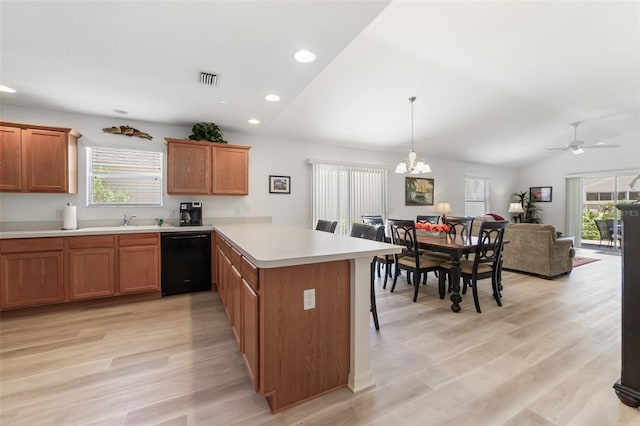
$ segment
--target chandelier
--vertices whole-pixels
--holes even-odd
[[[398,163],[394,173],[404,174],[406,173],[413,174],[431,173],[430,166],[425,163],[424,159],[418,157],[414,150],[413,137],[413,104],[416,99],[415,95],[407,100],[411,103],[411,148],[407,158]]]

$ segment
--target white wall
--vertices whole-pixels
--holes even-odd
[[[231,144],[250,145],[250,174],[249,197],[201,196],[164,196],[164,208],[86,207],[85,143],[112,145],[128,144],[132,147],[153,144],[164,147],[164,137],[187,138],[191,132],[191,128],[113,118],[92,116],[3,105],[2,120],[74,128],[83,134],[79,149],[79,194],[0,194],[0,221],[5,222],[30,221],[56,221],[64,204],[71,202],[78,205],[78,220],[121,220],[123,214],[135,214],[140,221],[161,217],[166,220],[177,219],[178,202],[194,200],[203,202],[203,214],[204,218],[243,216],[273,216],[273,223],[287,223],[311,227],[310,182],[310,167],[306,162],[309,158],[370,164],[384,165],[390,169],[388,184],[389,198],[389,217],[414,219],[417,214],[436,213],[436,207],[404,206],[404,176],[392,173],[395,164],[408,153],[367,151],[273,139],[257,136],[225,132],[225,137]],[[506,212],[512,193],[518,189],[515,169],[429,158],[425,153],[419,153],[427,158],[434,173],[424,176],[435,179],[435,203],[446,201],[452,203],[452,215],[464,215],[464,174],[491,178],[491,211],[508,217]],[[143,139],[103,133],[102,128],[127,124],[153,136],[152,142]],[[291,195],[268,193],[269,174],[291,176]]]
[[[586,150],[582,155],[575,155],[570,152],[564,152],[556,154],[547,159],[523,168],[519,170],[518,187],[520,191],[528,191],[531,186],[552,186],[553,196],[551,203],[540,203],[542,210],[541,214],[544,223],[551,224],[559,231],[564,232],[565,222],[565,175],[577,173],[585,174],[608,171],[635,169],[640,169],[640,134],[636,133],[624,135],[607,140],[607,144],[621,144],[620,148],[614,149]]]

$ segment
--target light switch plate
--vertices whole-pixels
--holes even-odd
[[[315,307],[315,289],[306,289],[308,290],[304,290],[304,310],[308,310],[316,308]]]

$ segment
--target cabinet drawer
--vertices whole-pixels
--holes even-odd
[[[242,257],[241,253],[234,248],[230,246],[229,254],[229,258],[232,264],[239,270],[241,269],[241,261]]]
[[[119,235],[119,246],[126,246],[157,245],[159,240],[159,235],[156,233],[144,233],[146,234],[141,234]]]
[[[30,238],[16,239],[0,240],[0,252],[5,253],[32,252],[53,251],[63,250],[63,240],[62,236],[57,238]]]
[[[256,267],[244,257],[242,257],[241,273],[243,277],[251,287],[255,291],[257,292],[259,288],[258,281],[258,272]]]
[[[110,247],[114,247],[114,235],[95,235],[93,236],[88,236],[68,237],[68,246],[70,249],[85,248]]]

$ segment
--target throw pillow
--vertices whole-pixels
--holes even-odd
[[[493,217],[496,221],[503,221],[505,220],[504,217],[501,216],[497,214],[492,213],[488,213],[485,215]]]

